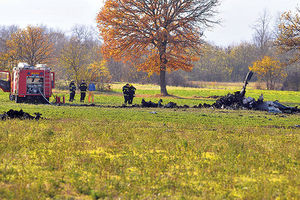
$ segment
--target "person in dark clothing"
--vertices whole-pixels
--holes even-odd
[[[129,88],[130,86],[128,82],[126,85],[124,85],[122,89],[124,97],[124,102],[126,105],[128,101],[129,103],[129,93],[130,95]]]
[[[128,83],[122,88],[122,89],[124,97],[124,102],[125,104],[129,103],[127,104],[132,104],[133,98],[134,97],[136,88],[132,85]]]
[[[75,97],[76,88],[74,80],[73,82],[72,80],[69,86],[70,96],[69,102],[73,102],[73,101]]]
[[[133,99],[135,95],[136,88],[131,84],[129,84],[129,99],[128,103],[131,104],[132,104],[133,100]]]
[[[80,102],[84,102],[84,100],[86,95],[87,89],[87,85],[83,79],[79,87],[79,88],[81,92],[81,95]]]

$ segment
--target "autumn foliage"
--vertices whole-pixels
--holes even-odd
[[[100,61],[95,61],[88,66],[88,70],[89,76],[90,74],[89,80],[96,82],[97,82],[97,87],[98,85],[99,89],[105,89],[105,83],[109,82],[111,78],[110,72],[109,71],[107,67],[107,62],[106,60],[102,60]]]
[[[61,52],[59,60],[59,64],[62,66],[66,73],[69,79],[74,80],[78,85],[81,81],[82,80],[87,78],[88,71],[87,73],[87,68],[90,63],[91,58],[90,54],[93,50],[82,43],[79,39],[75,38],[71,38],[69,42],[65,44]]]
[[[76,27],[72,32],[72,36],[69,41],[65,43],[60,53],[60,56],[58,60],[62,70],[64,71],[69,80],[73,80],[79,85],[82,80],[91,81],[97,82],[97,86],[99,86],[99,89],[103,87],[104,83],[109,82],[110,78],[110,74],[108,70],[106,61],[102,58],[100,44],[91,37],[91,32],[88,28],[82,27]]]
[[[35,65],[39,63],[43,63],[46,64],[51,62],[52,57],[52,53],[54,49],[53,46],[54,45],[50,40],[49,36],[42,27],[38,27],[29,26],[24,29],[20,29],[15,33],[11,34],[11,39],[7,42],[10,50],[9,53],[9,57],[13,57],[19,62],[25,62],[31,65]]]
[[[165,77],[166,71],[171,71],[180,69],[188,71],[192,69],[194,61],[198,60],[201,50],[203,42],[201,38],[204,28],[212,23],[216,23],[212,19],[215,13],[214,9],[218,4],[218,0],[174,0],[176,1],[164,0],[107,0],[97,17],[97,21],[100,32],[104,40],[103,51],[104,55],[108,58],[113,58],[119,61],[130,62],[140,70],[146,71],[151,74],[156,73],[160,74],[160,79],[161,93],[167,96]]]
[[[295,62],[300,61],[300,9],[297,9],[297,12],[294,16],[291,11],[283,13],[281,17],[281,22],[279,25],[279,29],[280,33],[277,39],[276,43],[279,47],[282,52],[290,52],[294,53],[294,57],[290,61],[291,63]]]
[[[267,87],[267,89],[275,89],[275,83],[279,80],[280,80],[286,76],[286,74],[282,65],[279,61],[271,58],[272,57],[266,56],[261,60],[259,60],[253,63],[253,64],[249,69],[258,74],[259,79],[266,81]]]

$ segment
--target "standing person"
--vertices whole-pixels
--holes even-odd
[[[73,102],[74,98],[75,98],[76,86],[74,81],[70,81],[72,82],[69,84],[70,97],[69,102]]]
[[[94,91],[96,90],[95,85],[93,82],[90,82],[88,90],[89,90],[88,102],[90,103],[90,99],[92,98],[92,103],[94,103]]]
[[[129,102],[127,103],[132,104],[133,100],[133,99],[135,95],[136,88],[131,84],[129,84]]]
[[[128,82],[126,85],[124,85],[122,89],[124,97],[124,102],[126,105],[128,101],[129,104],[129,98],[130,94],[129,89],[130,86]]]
[[[85,80],[82,80],[81,84],[80,84],[79,88],[81,92],[81,95],[80,102],[84,102],[84,100],[86,95],[87,87],[87,83],[86,85]]]

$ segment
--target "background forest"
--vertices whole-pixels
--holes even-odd
[[[83,79],[97,81],[99,90],[103,90],[107,89],[107,83],[116,82],[149,83],[159,84],[159,77],[156,73],[151,74],[141,71],[139,71],[127,62],[117,62],[113,60],[104,60],[101,51],[102,41],[96,28],[83,25],[77,25],[69,32],[65,32],[53,29],[46,26],[31,26],[21,29],[15,25],[9,26],[0,26],[0,70],[11,70],[19,62],[24,60],[32,64],[41,63],[45,63],[52,67],[56,73],[58,80],[62,80],[57,85],[62,87],[66,86],[70,80],[74,80],[78,83]],[[290,62],[297,52],[293,51],[284,52],[280,51],[276,42],[280,33],[279,27],[282,19],[275,19],[276,23],[271,23],[272,20],[266,11],[257,18],[257,22],[253,26],[253,38],[251,42],[244,42],[227,46],[217,46],[211,43],[204,41],[203,47],[200,60],[194,62],[194,68],[188,72],[180,70],[169,72],[166,77],[167,85],[201,87],[201,81],[218,82],[242,82],[250,67],[254,67],[255,62],[266,57],[276,60],[280,63],[280,75],[276,77],[272,77],[272,85],[264,84],[268,81],[259,76],[254,76],[253,81],[257,81],[256,85],[258,89],[273,89],[292,90],[299,91],[300,85],[300,66],[298,61]],[[22,57],[22,52],[33,52],[38,46],[43,48],[45,52],[40,54],[40,58],[32,61],[27,57]],[[38,41],[32,41],[26,38],[34,35]]]

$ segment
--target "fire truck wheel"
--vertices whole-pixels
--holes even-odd
[[[10,94],[9,97],[10,100],[13,101],[15,100],[15,96]]]
[[[24,102],[25,99],[22,97],[20,97],[16,96],[15,99],[16,104],[17,103],[21,103]]]

